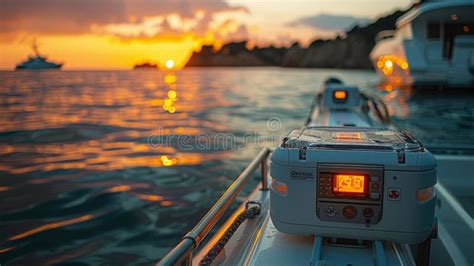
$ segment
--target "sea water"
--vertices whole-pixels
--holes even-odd
[[[199,220],[257,152],[264,146],[274,147],[280,143],[281,137],[294,128],[301,127],[307,117],[313,97],[327,76],[335,76],[377,95],[386,103],[395,123],[408,130],[427,146],[474,147],[474,93],[468,91],[432,90],[422,92],[409,88],[375,87],[378,78],[374,72],[362,70],[289,69],[277,68],[194,68],[174,72],[158,71],[38,71],[0,72],[0,263],[23,264],[149,264],[157,261]],[[259,182],[258,173],[246,190]]]

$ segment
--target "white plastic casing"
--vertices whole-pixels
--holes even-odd
[[[286,184],[288,189],[285,196],[271,190],[271,217],[275,226],[279,231],[290,234],[306,235],[315,234],[320,236],[372,240],[388,240],[396,242],[412,244],[424,241],[431,232],[434,222],[435,196],[421,203],[417,198],[417,191],[436,185],[436,162],[434,156],[424,148],[414,151],[404,151],[404,161],[400,162],[400,154],[393,150],[368,150],[353,148],[337,149],[312,147],[304,148],[304,157],[301,148],[287,147],[283,145],[275,150],[272,155],[270,173],[271,177]],[[377,223],[369,224],[321,220],[316,213],[318,197],[318,165],[337,164],[342,168],[358,166],[377,167],[383,171],[383,186],[381,196],[382,211],[381,218]],[[394,200],[389,198],[389,191],[399,191],[399,197]]]

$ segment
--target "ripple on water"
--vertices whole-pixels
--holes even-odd
[[[262,145],[276,145],[284,134],[304,123],[315,92],[327,76],[338,76],[352,84],[366,85],[377,77],[370,71],[302,70],[271,68],[189,69],[177,73],[143,72],[0,72],[0,212],[0,263],[27,264],[150,264],[156,261],[194,225],[251,159]],[[473,128],[472,94],[438,93],[418,94],[406,89],[371,91],[379,94],[388,105],[397,122],[413,131],[425,144],[441,140],[449,143],[472,142]],[[203,148],[199,141],[215,141],[218,136],[231,136],[230,142],[217,142]],[[278,118],[278,127],[268,128],[268,118]],[[183,145],[178,138],[185,136],[189,142]],[[257,184],[257,178],[250,183]]]

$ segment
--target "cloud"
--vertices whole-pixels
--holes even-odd
[[[301,18],[291,22],[286,25],[293,27],[302,26],[310,27],[321,30],[338,31],[342,31],[348,29],[353,26],[357,24],[362,25],[368,24],[370,20],[369,18],[339,15],[323,14],[311,16]]]
[[[18,31],[40,33],[80,33],[87,32],[92,24],[118,23],[127,19],[124,1],[108,0],[72,0],[68,1],[62,0],[0,0],[0,23],[2,32],[11,32]]]
[[[162,30],[167,30],[171,28],[175,31],[182,31],[174,26],[170,18],[175,15],[185,27],[187,21],[191,23],[191,27],[182,29],[186,31],[192,28],[192,21],[196,20],[197,24],[206,22],[214,13],[235,11],[242,12],[248,11],[243,6],[231,6],[223,0],[0,0],[0,29],[2,33],[23,32],[38,34],[72,34],[89,33],[93,31],[102,31],[106,27],[111,27],[117,30],[120,25],[125,29],[119,35],[134,32],[141,34]],[[205,29],[207,25],[194,25]],[[196,14],[201,14],[200,18],[196,18]]]
[[[144,30],[140,27],[144,25],[143,24],[139,26],[123,25],[110,25],[103,28],[101,30],[111,33],[124,43],[131,42],[154,43],[161,40],[174,41],[182,41],[190,38],[193,39],[202,41],[207,44],[211,44],[215,41],[223,42],[242,41],[249,39],[247,27],[245,24],[241,24],[236,20],[232,18],[229,18],[223,21],[214,21],[203,16],[197,23],[193,23],[192,28],[188,30],[173,26],[168,19],[162,20],[156,30],[152,32]],[[147,20],[145,24],[150,24]],[[205,27],[202,25],[208,25]]]
[[[213,31],[217,38],[222,39],[227,39],[225,40],[229,42],[232,41],[243,41],[248,39],[248,31],[246,25],[242,25],[237,22],[236,20],[232,19],[227,19],[227,20],[217,26]]]

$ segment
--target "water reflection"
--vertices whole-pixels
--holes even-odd
[[[50,223],[34,228],[13,236],[9,237],[8,240],[12,241],[21,239],[41,232],[61,227],[87,221],[93,218],[95,216],[91,214],[87,214],[89,215],[85,215],[78,217],[62,221]]]
[[[232,133],[237,143],[245,143],[247,132],[262,136],[262,141],[270,139],[267,122],[270,117],[278,117],[282,122],[276,134],[284,134],[302,125],[317,89],[327,76],[339,76],[348,83],[364,86],[377,76],[369,71],[302,70],[267,68],[237,69],[187,69],[183,71],[95,72],[0,72],[0,229],[0,263],[24,265],[43,263],[100,264],[114,265],[127,264],[150,264],[156,261],[196,223],[256,153],[255,143],[249,143],[243,148],[234,151],[219,145],[212,149],[182,149],[174,139],[167,145],[149,146],[149,136],[188,136],[195,139],[202,133]],[[412,90],[390,84],[377,91],[388,105],[402,127],[415,130],[414,135],[425,143],[441,138],[444,142],[471,141],[473,122],[463,117],[472,117],[472,98],[453,94],[419,94]]]
[[[413,90],[412,86],[408,85],[404,85],[400,77],[397,77],[381,83],[378,87],[384,94],[382,95],[382,99],[386,105],[389,112],[390,116],[395,116],[401,118],[405,118],[409,117],[410,113],[410,107],[408,103],[413,94]]]
[[[223,131],[222,125],[209,120],[190,119],[190,111],[201,112],[210,106],[226,106],[225,100],[216,93],[203,93],[205,97],[196,97],[202,88],[196,84],[185,84],[187,89],[183,94],[183,108],[178,112],[177,74],[171,71],[163,74],[147,75],[140,86],[130,79],[124,79],[114,74],[104,74],[105,77],[92,77],[88,74],[76,79],[56,79],[58,83],[45,88],[42,80],[38,85],[32,81],[26,82],[18,82],[14,79],[6,80],[6,84],[0,88],[0,93],[4,96],[0,113],[0,131],[9,133],[0,137],[0,154],[9,160],[0,160],[0,170],[14,174],[21,174],[38,171],[47,171],[73,169],[83,169],[101,171],[147,166],[154,167],[175,165],[179,161],[180,165],[198,164],[205,160],[201,153],[183,153],[171,147],[162,147],[151,150],[145,139],[160,129],[162,134],[177,134],[196,135],[207,129]],[[161,105],[165,112],[161,112],[154,107]],[[14,137],[14,141],[1,141]]]
[[[474,110],[472,104],[474,97],[471,89],[462,89],[452,88],[441,90],[437,87],[412,87],[400,78],[394,78],[382,83],[378,85],[378,93],[386,105],[390,114],[398,127],[408,130],[425,144],[440,147],[453,148],[454,150],[445,152],[457,152],[454,147],[473,147],[474,143],[470,137],[474,132]]]
[[[10,247],[6,248],[0,249],[0,254],[3,253],[5,253],[13,249],[15,247]]]
[[[225,124],[208,117],[213,108],[224,108],[232,103],[222,97],[222,89],[207,90],[197,76],[190,76],[179,83],[179,72],[166,72],[36,72],[32,73],[4,72],[0,80],[0,187],[0,225],[6,234],[0,234],[0,255],[0,261],[16,260],[19,264],[27,264],[40,258],[53,261],[63,261],[92,251],[88,249],[73,256],[64,243],[56,242],[45,245],[45,241],[52,241],[48,236],[63,228],[76,232],[70,228],[79,224],[92,230],[92,235],[104,233],[124,241],[133,236],[128,227],[144,227],[136,233],[148,232],[146,219],[152,219],[154,224],[170,224],[159,214],[168,208],[180,208],[187,205],[194,205],[194,211],[188,211],[188,215],[206,210],[208,200],[197,203],[193,201],[221,192],[201,185],[200,177],[208,178],[217,176],[230,151],[221,149],[211,151],[191,150],[182,150],[174,143],[165,146],[151,147],[148,142],[149,137],[155,135],[187,135],[192,137],[205,132],[224,132],[228,130]],[[166,230],[172,234],[173,239],[179,237],[189,219],[177,219]],[[57,251],[57,256],[47,257],[43,251],[48,246]],[[210,164],[211,170],[207,171],[195,170],[201,164]],[[70,235],[72,239],[94,238],[90,233],[82,236]],[[215,180],[214,188],[226,186],[220,178]],[[133,213],[109,221],[107,217],[125,215],[129,210]],[[87,246],[93,242],[79,241],[80,245]],[[171,243],[165,237],[162,243]]]
[[[175,103],[177,100],[176,83],[177,79],[175,74],[172,72],[170,72],[165,75],[164,81],[166,84],[168,90],[166,96],[168,97],[164,99],[163,108],[165,110],[169,113],[174,113],[176,112],[176,108]]]

